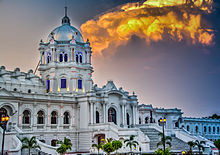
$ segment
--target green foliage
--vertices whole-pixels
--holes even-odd
[[[204,146],[203,146],[205,143],[205,141],[199,141],[197,140],[193,143],[195,143],[195,146],[197,146],[199,150],[199,155],[200,153],[200,151],[203,150],[204,152]]]
[[[219,139],[215,141],[214,144],[220,151],[220,139]]]
[[[209,116],[209,118],[214,119],[220,119],[220,115],[214,114],[211,116]]]
[[[57,149],[56,151],[61,154],[63,154],[67,152],[67,150],[71,150],[72,144],[70,140],[71,139],[69,139],[65,137],[64,136],[64,141],[57,141],[57,144],[61,144],[62,145],[58,148]]]
[[[159,145],[166,146],[166,144],[170,146],[171,148],[171,144],[172,138],[168,136],[165,136],[165,134],[163,138],[163,134],[163,133],[161,133],[157,134],[161,137],[161,142],[160,140],[157,144],[157,147],[161,146]]]
[[[132,135],[131,134],[130,138],[125,140],[124,142],[126,145],[127,148],[129,145],[130,151],[131,153],[132,151],[132,146],[136,147],[138,147],[136,146],[140,144],[136,141],[135,142],[134,137],[136,136]]]
[[[190,146],[190,150],[189,150],[188,154],[192,154],[192,151],[195,146],[195,142],[191,141],[190,140],[187,144]]]
[[[96,148],[98,150],[98,154],[99,154],[99,150],[103,149],[103,143],[99,143],[101,144],[92,144],[92,147]]]
[[[154,154],[159,155],[171,155],[170,149],[168,148],[164,149],[166,150],[164,152],[163,149],[160,148],[154,152],[156,153]]]
[[[122,142],[119,140],[114,140],[113,142],[112,140],[112,145],[114,149],[115,151],[116,149],[116,153],[117,155],[117,150],[121,148],[122,146]]]
[[[22,146],[21,150],[25,149],[29,149],[28,150],[29,155],[30,155],[30,153],[31,149],[35,148],[36,149],[41,149],[39,145],[37,144],[36,137],[34,136],[30,138],[30,139],[26,137],[25,137],[21,140],[22,144]]]
[[[103,150],[108,154],[110,154],[110,153],[115,151],[114,147],[113,147],[111,142],[107,142],[109,143],[105,143],[103,146]]]

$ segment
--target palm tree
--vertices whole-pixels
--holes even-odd
[[[191,141],[190,141],[187,143],[190,147],[190,152],[189,150],[190,154],[192,154],[193,147],[195,146],[195,142]]]
[[[92,147],[96,148],[98,151],[98,155],[99,153],[99,149],[100,151],[103,147],[103,143],[99,143],[101,144],[92,144]]]
[[[30,139],[26,137],[25,137],[21,140],[22,144],[22,146],[21,150],[26,149],[28,149],[28,154],[30,155],[30,153],[31,149],[35,148],[35,149],[39,148],[37,149],[41,149],[39,145],[37,144],[36,137],[34,136],[30,138]]]
[[[124,143],[126,143],[126,147],[128,147],[129,145],[130,151],[131,153],[132,151],[132,146],[136,147],[136,146],[140,144],[136,141],[135,142],[134,137],[136,136],[132,135],[131,134],[130,138],[125,140]]]
[[[162,133],[157,134],[161,137],[161,142],[160,140],[157,144],[157,147],[161,146],[160,145],[164,146],[165,149],[166,144],[170,146],[171,148],[171,144],[172,138],[169,136],[164,136],[163,133]]]
[[[62,155],[63,154],[67,152],[67,150],[71,150],[72,144],[70,140],[71,139],[69,139],[65,137],[64,136],[64,141],[57,141],[57,144],[61,144],[62,145],[58,148],[57,149],[56,151]]]
[[[195,146],[197,146],[199,150],[199,155],[200,153],[201,148],[204,152],[204,146],[203,146],[205,143],[205,141],[200,141],[196,140],[195,142]]]

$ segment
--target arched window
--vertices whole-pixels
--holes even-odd
[[[204,131],[206,134],[207,130],[207,127],[205,125],[204,127]]]
[[[48,78],[46,82],[47,84],[46,92],[48,93],[50,90],[50,80]]]
[[[64,61],[67,62],[68,60],[68,56],[66,52],[64,55]]]
[[[65,124],[70,124],[69,120],[70,116],[68,112],[64,112],[64,121],[63,119],[64,123]]]
[[[110,109],[109,107],[108,114],[108,122],[114,122],[116,125],[117,123],[116,119],[117,121],[116,116],[116,110],[115,109],[111,107]]]
[[[127,124],[129,127],[130,123],[130,117],[128,113],[126,114],[127,118]]]
[[[51,124],[57,124],[57,112],[55,111],[54,110],[51,114]]]
[[[195,132],[198,133],[198,126],[195,127]]]
[[[145,124],[148,124],[148,119],[150,118],[146,117],[145,118]]]
[[[59,57],[59,61],[62,62],[63,62],[63,53],[60,53]]]
[[[139,124],[141,124],[141,118],[139,118]]]
[[[99,116],[99,112],[97,110],[96,112],[96,123],[100,123]]]
[[[51,142],[51,146],[56,146],[57,140],[52,140]]]
[[[85,63],[87,63],[87,51],[85,51]]]
[[[26,109],[23,113],[23,124],[30,124],[31,113],[27,110]]]
[[[82,85],[82,79],[78,79],[78,89],[82,89],[83,88]]]
[[[79,56],[80,59],[80,63],[84,62],[83,61],[83,57],[81,53]]]
[[[64,79],[63,77],[61,80],[61,88],[67,88],[66,81],[65,77]]]
[[[209,125],[209,133],[211,133],[211,127]]]
[[[219,127],[217,127],[217,133],[219,133],[220,129],[219,131]]]
[[[187,131],[190,131],[190,128],[188,124],[187,127]]]
[[[76,57],[76,61],[78,64],[79,60],[78,62],[79,57],[77,52]]]
[[[50,63],[51,59],[51,53],[49,52],[47,52],[47,63]]]
[[[44,117],[44,112],[40,110],[37,114],[37,124],[44,124],[44,119],[45,115]]]
[[[215,127],[213,127],[213,133],[215,133]]]

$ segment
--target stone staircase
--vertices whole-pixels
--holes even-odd
[[[150,141],[150,150],[155,150],[159,149],[157,148],[157,144],[160,140],[161,138],[162,137],[158,136],[160,132],[153,128],[147,127],[149,128],[140,128],[143,133],[149,137]],[[172,138],[171,145],[172,143],[171,150],[174,151],[178,151],[189,150],[189,148],[188,144],[181,140],[175,137],[170,137]],[[161,148],[162,148],[162,146],[158,147]]]

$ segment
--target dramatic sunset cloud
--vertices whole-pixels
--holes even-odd
[[[102,54],[102,50],[109,48],[113,49],[112,52],[114,52],[114,48],[127,43],[131,38],[134,34],[140,38],[145,39],[147,43],[155,42],[169,38],[176,41],[181,41],[185,40],[193,44],[201,44],[207,46],[213,44],[213,40],[214,36],[213,30],[208,27],[202,23],[202,14],[205,13],[206,14],[211,13],[212,10],[213,0],[148,0],[143,2],[131,3],[126,4],[114,9],[114,11],[108,12],[94,19],[92,19],[81,25],[81,29],[83,33],[84,37],[89,38],[95,53]]]

